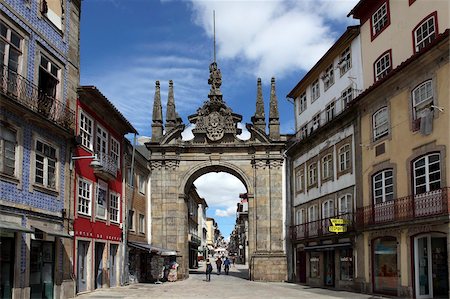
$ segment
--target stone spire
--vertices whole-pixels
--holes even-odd
[[[265,115],[264,106],[264,102],[262,93],[261,78],[257,78],[257,91],[256,106],[256,110],[254,115],[251,119],[255,127],[263,132],[265,132],[266,128]]]
[[[160,82],[156,81],[154,101],[153,104],[152,125],[152,139],[156,141],[157,140],[162,137],[163,130],[162,109],[160,93]]]
[[[276,78],[272,77],[271,82],[270,106],[269,117],[269,137],[274,140],[278,140],[280,137],[280,125],[278,107],[278,102],[275,90],[275,79]]]
[[[169,85],[168,98],[166,114],[166,123],[165,128],[166,126],[166,132],[168,132],[176,126],[177,122],[177,113],[176,113],[174,96],[173,87],[173,81],[169,79]]]

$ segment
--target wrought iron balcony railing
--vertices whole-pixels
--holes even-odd
[[[110,174],[115,177],[117,176],[118,167],[117,162],[116,160],[106,153],[99,153],[98,156],[99,161],[101,165],[100,171],[106,172]]]
[[[353,213],[347,213],[331,217],[318,220],[296,225],[291,227],[291,240],[296,241],[324,236],[325,235],[331,235],[336,233],[329,231],[329,227],[332,225],[330,219],[343,219],[347,220],[348,224],[345,224],[347,232],[354,230],[354,224]]]
[[[425,193],[398,198],[393,200],[378,204],[362,207],[357,209],[356,218],[356,224],[358,229],[363,229],[386,224],[406,222],[423,218],[427,218],[435,216],[448,215],[449,213],[449,200],[448,196],[449,188],[440,189]]]
[[[69,108],[68,104],[61,102],[39,90],[38,86],[4,65],[0,63],[0,93],[5,95],[25,107],[39,114],[54,123],[68,130],[74,130],[75,120],[75,114],[73,110]]]

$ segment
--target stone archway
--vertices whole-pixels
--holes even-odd
[[[265,119],[260,80],[258,82],[256,112],[252,119],[253,123],[245,125],[251,135],[249,140],[243,141],[236,137],[240,132],[236,124],[243,119],[240,115],[233,113],[223,100],[220,90],[221,76],[215,62],[210,65],[210,82],[211,88],[208,100],[198,109],[196,114],[189,116],[189,121],[196,125],[193,131],[194,139],[187,141],[182,140],[181,135],[185,127],[175,110],[175,103],[173,95],[173,84],[170,80],[165,127],[167,133],[163,134],[162,109],[158,82],[157,81],[153,111],[152,140],[145,145],[150,151],[149,161],[151,168],[151,197],[152,245],[178,250],[177,260],[180,266],[178,272],[181,279],[188,276],[187,208],[185,202],[186,195],[196,178],[206,173],[223,171],[232,174],[242,181],[248,192],[249,210],[249,271],[251,280],[282,281],[287,280],[287,267],[285,247],[285,220],[283,188],[283,153],[285,146],[285,137],[279,135],[279,122],[274,78],[272,82],[269,122],[269,135],[265,131]]]

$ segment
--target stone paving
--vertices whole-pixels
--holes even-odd
[[[215,266],[214,271],[211,275],[211,281],[207,283],[204,271],[205,265],[201,263],[199,270],[190,270],[190,277],[186,280],[174,282],[168,282],[161,284],[146,284],[142,283],[121,287],[97,290],[96,291],[76,297],[80,299],[90,298],[94,299],[119,298],[226,298],[312,298],[316,299],[335,298],[344,298],[348,299],[359,298],[382,298],[367,295],[342,291],[314,288],[288,283],[279,283],[257,282],[247,280],[247,267],[240,265],[232,266],[229,275],[222,274],[217,276]]]

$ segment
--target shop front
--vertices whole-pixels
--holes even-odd
[[[396,296],[399,281],[398,272],[397,239],[393,237],[383,237],[372,240],[372,255],[373,265],[372,269],[373,289],[374,293],[378,293],[383,294]]]
[[[0,298],[12,298],[12,294],[14,282],[14,273],[15,243],[15,239],[14,232],[0,231],[0,263],[1,267],[0,286]]]

